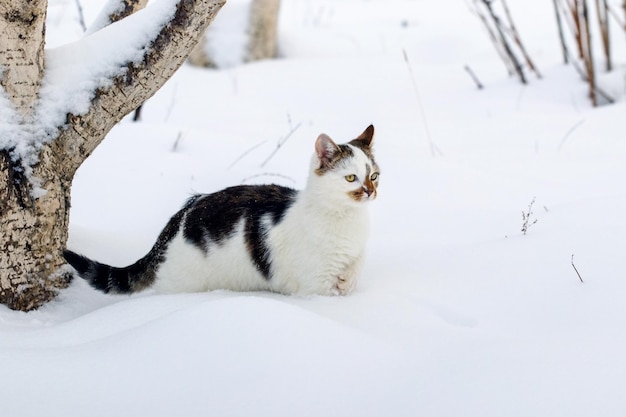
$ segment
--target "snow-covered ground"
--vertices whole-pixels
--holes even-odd
[[[242,183],[271,182],[302,188],[315,138],[323,131],[339,141],[351,140],[371,122],[376,126],[376,155],[382,170],[379,198],[371,205],[372,230],[367,261],[357,289],[351,296],[299,298],[266,293],[212,292],[207,294],[106,296],[77,280],[55,301],[28,315],[0,307],[0,405],[5,416],[461,416],[484,417],[623,416],[626,412],[626,278],[623,251],[626,247],[626,158],[623,53],[616,57],[618,70],[601,76],[602,86],[618,99],[617,105],[591,109],[585,87],[573,69],[562,64],[551,2],[536,0],[508,1],[526,45],[545,77],[526,86],[508,77],[480,24],[464,0],[282,0],[280,32],[281,59],[215,71],[184,67],[144,107],[140,124],[127,119],[117,126],[79,171],[74,181],[70,247],[105,262],[123,266],[145,254],[166,221],[190,194]],[[51,46],[81,37],[73,0],[51,1],[48,32]],[[480,92],[463,69],[468,64],[486,86]],[[533,201],[530,228],[522,235],[522,215]],[[616,50],[626,51],[625,37],[614,28]],[[83,4],[87,20],[98,14],[96,4]]]

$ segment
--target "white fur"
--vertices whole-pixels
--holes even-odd
[[[158,292],[193,292],[220,289],[239,291],[270,290],[286,294],[314,294],[331,295],[346,294],[353,289],[362,264],[368,232],[367,201],[357,202],[348,194],[363,185],[361,179],[349,184],[345,179],[346,175],[354,174],[360,179],[364,178],[367,164],[371,164],[370,160],[359,148],[353,147],[354,155],[340,167],[321,176],[314,173],[314,168],[320,163],[314,155],[307,187],[299,193],[297,198],[278,225],[272,226],[268,218],[264,221],[271,260],[271,279],[265,279],[252,263],[245,244],[243,221],[237,226],[237,230],[224,242],[219,245],[211,244],[207,253],[184,240],[181,230],[170,243],[165,255],[165,261],[160,265],[153,288]]]

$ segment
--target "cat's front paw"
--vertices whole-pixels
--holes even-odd
[[[335,295],[345,295],[350,293],[354,289],[356,281],[354,278],[349,279],[344,276],[338,276],[333,287],[332,292]]]

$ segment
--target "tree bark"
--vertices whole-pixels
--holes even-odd
[[[47,0],[2,0],[0,4],[0,34],[2,34],[2,47],[0,51],[0,66],[3,70],[0,79],[0,84],[22,117],[30,115],[37,97],[44,68],[44,56],[43,52],[44,44],[44,32],[47,7]]]
[[[226,0],[179,0],[174,15],[147,47],[142,61],[134,64],[128,63],[125,75],[113,79],[110,86],[96,90],[89,110],[83,114],[68,114],[57,138],[42,147],[38,153],[38,160],[27,171],[12,149],[0,149],[0,272],[0,302],[12,308],[26,311],[40,306],[51,299],[70,282],[71,275],[62,257],[68,233],[71,182],[77,169],[93,151],[117,122],[157,91],[182,64],[193,47]],[[36,103],[38,88],[43,72],[43,41],[45,29],[42,22],[39,30],[26,30],[22,32],[33,38],[24,40],[22,50],[15,52],[17,41],[0,39],[0,65],[7,63],[2,85],[10,99],[25,117],[17,122],[26,125]],[[46,0],[28,1],[0,0],[0,30],[20,35],[18,24],[28,25],[34,22],[23,17],[24,9],[35,4],[45,10]],[[45,12],[32,8],[27,16],[45,16]],[[20,12],[20,18],[11,17],[17,8]],[[24,71],[18,70],[21,62],[28,68]]]

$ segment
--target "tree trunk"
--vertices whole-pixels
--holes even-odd
[[[110,85],[96,90],[89,109],[83,114],[68,114],[65,125],[59,127],[58,137],[40,145],[35,162],[22,160],[17,149],[22,142],[6,142],[0,153],[0,302],[12,308],[25,311],[37,308],[54,297],[59,290],[67,286],[71,278],[71,273],[61,255],[67,241],[71,182],[76,170],[98,145],[114,125],[158,90],[182,64],[226,0],[179,0],[173,17],[152,40],[147,41],[143,61],[127,64],[125,74],[111,80]],[[46,0],[0,0],[0,32],[10,36],[0,39],[0,64],[4,69],[1,85],[17,111],[9,120],[0,120],[0,143],[5,125],[20,127],[22,136],[19,140],[29,140],[28,135],[35,135],[30,120],[37,101],[40,82],[43,75],[43,44]],[[128,4],[140,2],[121,0]]]
[[[62,251],[67,240],[67,229],[69,218],[70,181],[59,177],[55,169],[56,161],[49,148],[41,154],[42,160],[35,171],[38,178],[46,178],[46,182],[41,185],[46,191],[35,199],[32,186],[5,150],[0,155],[0,213],[0,222],[4,231],[0,236],[0,302],[14,309],[26,311],[36,308],[53,297],[58,289],[63,288],[69,283],[70,277],[68,270],[63,268]]]
[[[266,59],[276,58],[277,52],[277,38],[280,0],[250,0],[247,26],[243,35],[246,39],[243,50],[239,51],[241,56],[241,62],[224,62],[215,56],[212,45],[220,43],[222,34],[209,31],[200,41],[189,56],[189,64],[196,66],[215,68],[225,68],[235,64],[241,64]],[[223,36],[233,36],[230,32]]]
[[[47,8],[47,0],[3,0],[0,4],[0,30],[3,48],[0,49],[0,66],[3,70],[0,79],[0,84],[3,88],[22,117],[30,115],[37,97],[44,68],[44,58],[43,54],[44,42],[44,31]]]

